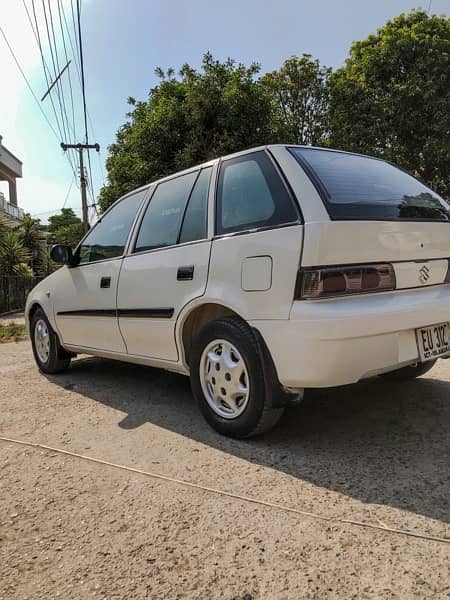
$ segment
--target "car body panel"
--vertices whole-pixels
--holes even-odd
[[[158,182],[153,184],[132,228],[123,257],[73,268],[64,267],[40,283],[30,294],[27,301],[27,315],[33,304],[40,304],[68,350],[160,367],[188,374],[189,368],[183,346],[183,328],[192,312],[205,304],[216,304],[239,316],[260,332],[272,356],[281,385],[292,388],[341,385],[416,362],[419,358],[414,329],[450,320],[450,284],[444,284],[446,262],[450,255],[450,224],[441,222],[354,220],[345,221],[331,220],[317,188],[286,146],[274,145],[246,150],[205,164],[213,166],[209,196],[208,237],[203,241],[132,254],[133,242],[149,196]],[[218,173],[223,160],[259,150],[270,153],[302,212],[300,222],[264,229],[251,229],[227,235],[215,235],[215,193]],[[380,262],[392,262],[399,289],[395,291],[312,301],[294,301],[298,269]],[[80,317],[60,316],[63,304],[65,310],[118,309],[119,313],[111,316]],[[133,310],[174,309],[170,317],[124,315],[119,311]],[[178,266],[195,266],[193,280],[178,281],[176,277]],[[101,276],[111,277],[111,289],[106,292],[98,287]],[[424,283],[420,279],[423,266],[429,271]]]

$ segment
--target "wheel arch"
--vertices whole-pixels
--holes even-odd
[[[233,316],[238,318],[245,322],[245,318],[233,308],[217,301],[212,300],[195,305],[181,317],[178,332],[178,336],[180,344],[182,362],[189,368],[190,353],[193,342],[201,329],[205,325],[209,322],[220,318]]]
[[[25,319],[29,333],[31,332],[31,322],[34,315],[38,309],[42,309],[45,314],[45,311],[41,304],[37,301],[35,300],[34,299],[30,305],[31,306],[27,306],[25,312]]]

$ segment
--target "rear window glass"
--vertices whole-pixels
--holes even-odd
[[[427,220],[450,221],[450,205],[437,194],[416,179],[395,166],[381,160],[354,154],[308,148],[290,148],[290,151],[305,169],[320,192],[332,219],[362,219]]]

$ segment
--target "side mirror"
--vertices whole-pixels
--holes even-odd
[[[52,260],[58,264],[62,264],[71,265],[73,261],[73,256],[72,249],[68,245],[58,244],[52,247],[50,254]]]

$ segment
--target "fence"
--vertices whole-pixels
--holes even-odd
[[[20,310],[24,308],[27,296],[31,289],[44,277],[22,277],[18,276],[8,277],[2,276],[4,277],[0,277],[0,313],[16,310]]]

